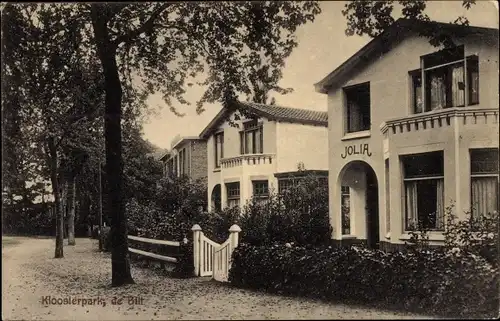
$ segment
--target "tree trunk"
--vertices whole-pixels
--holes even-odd
[[[68,216],[68,245],[75,245],[75,214],[76,192],[76,180],[74,176],[72,179],[70,198],[70,204]]]
[[[110,232],[111,242],[112,274],[112,286],[118,286],[134,283],[130,271],[130,264],[128,256],[127,223],[122,196],[123,180],[123,170],[121,124],[121,108],[122,90],[116,60],[116,46],[111,42],[108,34],[106,17],[103,17],[105,8],[98,4],[92,4],[91,10],[94,33],[98,54],[103,68],[105,80],[105,122],[104,126],[106,159],[106,183],[109,198],[106,210],[111,220],[111,228]]]
[[[52,188],[54,196],[54,208],[56,219],[56,239],[55,254],[55,258],[63,258],[63,235],[64,231],[63,226],[63,215],[64,215],[61,202],[60,192],[58,179],[57,174],[57,155],[55,143],[53,137],[49,137],[48,141],[49,163],[51,178]]]
[[[61,185],[62,186],[61,199],[62,208],[63,216],[62,214],[63,220],[63,239],[67,239],[67,212],[68,194],[67,189],[68,191],[68,186],[66,181],[63,181]]]
[[[68,202],[68,181],[63,178],[62,186],[61,199],[62,211],[63,215],[60,217],[62,217],[63,225],[63,230],[64,236],[63,234],[63,239],[68,237],[67,232]]]

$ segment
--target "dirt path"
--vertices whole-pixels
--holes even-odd
[[[64,259],[53,259],[54,240],[48,239],[18,238],[2,238],[8,242],[2,248],[2,320],[95,320],[222,319],[375,319],[406,319],[425,318],[373,309],[352,307],[309,300],[283,297],[227,287],[202,278],[182,279],[172,279],[148,269],[142,269],[134,266],[132,272],[137,284],[115,289],[109,286],[111,276],[109,255],[96,252],[96,241],[88,239],[77,239],[77,246],[64,246]],[[80,300],[80,304],[58,305],[42,300],[48,296],[53,300]],[[123,299],[122,305],[112,304],[114,298]],[[129,297],[137,298],[135,303],[127,301]],[[81,299],[86,299],[87,303],[83,307]]]

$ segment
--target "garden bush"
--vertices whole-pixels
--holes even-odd
[[[471,212],[465,212],[465,220],[459,220],[454,212],[454,205],[452,204],[446,208],[445,212],[446,222],[446,229],[444,233],[445,239],[445,249],[450,250],[458,248],[463,252],[478,255],[482,257],[495,266],[499,267],[499,230],[500,218],[497,211],[484,214],[477,214],[474,217]]]
[[[499,289],[499,271],[485,260],[475,254],[465,254],[458,251],[445,253],[441,251],[417,250],[405,253],[399,252],[390,253],[356,247],[335,248],[328,246],[294,246],[289,243],[258,246],[241,243],[233,254],[233,261],[229,276],[229,280],[233,285],[292,295],[301,295],[346,302],[364,304],[368,303],[386,306],[395,306],[420,312],[460,317],[489,317],[498,315]]]
[[[253,199],[243,206],[241,216],[238,223],[242,229],[241,242],[257,245],[270,244],[274,242],[289,242],[297,244],[329,244],[332,231],[329,220],[328,193],[328,187],[323,178],[310,174],[302,177],[292,186],[280,193],[271,193],[268,200],[264,202]]]

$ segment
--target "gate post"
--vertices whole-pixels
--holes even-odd
[[[200,256],[200,235],[202,230],[200,226],[198,224],[194,224],[192,228],[193,234],[193,256],[194,272],[195,276],[199,276],[200,274],[199,268],[200,268],[199,260]]]
[[[231,226],[229,230],[230,234],[230,238],[231,254],[231,256],[233,251],[238,245],[238,235],[240,231],[241,233],[241,228],[237,225],[235,224]]]

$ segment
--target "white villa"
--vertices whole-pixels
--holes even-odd
[[[291,108],[245,102],[237,102],[229,109],[224,107],[201,133],[200,138],[207,141],[208,186],[209,210],[242,205],[252,197],[266,199],[271,190],[279,191],[291,183],[292,175],[297,173],[298,164],[302,163],[306,170],[312,170],[326,177],[328,173],[328,151],[327,132],[328,119],[326,112]]]
[[[442,244],[445,208],[453,203],[456,215],[463,218],[466,211],[487,213],[498,209],[499,195],[498,164],[499,130],[498,118],[499,108],[498,29],[462,26],[435,22],[443,31],[454,35],[455,47],[440,50],[429,43],[428,39],[418,36],[418,31],[423,24],[398,20],[393,26],[370,42],[314,86],[317,91],[328,95],[328,112],[330,215],[333,232],[332,238],[337,242],[366,242],[370,247],[396,248],[409,239],[409,233],[418,222],[430,230],[431,244]],[[317,147],[310,155],[323,161],[324,156]],[[220,183],[227,175],[220,175]],[[282,137],[278,129],[276,137]]]

